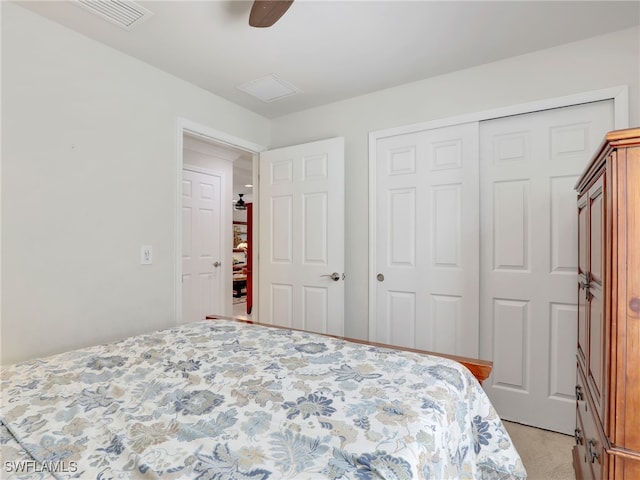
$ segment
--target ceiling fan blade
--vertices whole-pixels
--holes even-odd
[[[249,25],[251,26],[260,28],[269,27],[276,23],[289,8],[293,2],[293,0],[254,0],[250,14],[249,21]]]

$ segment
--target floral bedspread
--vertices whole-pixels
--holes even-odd
[[[464,366],[447,359],[350,343],[329,337],[222,320],[198,322],[117,342],[5,367],[1,371],[0,443],[5,453],[1,474],[18,478],[149,479],[317,479],[521,479],[527,477],[522,462],[500,420],[477,381]]]

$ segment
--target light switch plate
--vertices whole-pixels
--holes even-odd
[[[150,246],[142,246],[141,249],[141,264],[144,265],[148,265],[152,264],[152,247]]]

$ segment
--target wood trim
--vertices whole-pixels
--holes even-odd
[[[581,467],[581,462],[579,457],[580,455],[578,451],[578,447],[574,446],[572,450],[573,467],[576,480],[584,480],[584,478]]]
[[[606,218],[605,259],[607,276],[605,280],[607,286],[605,293],[605,303],[603,312],[609,320],[608,336],[605,341],[608,346],[609,354],[607,359],[608,379],[609,384],[607,395],[607,419],[603,426],[606,434],[615,444],[617,437],[617,426],[618,418],[617,399],[610,392],[616,392],[619,385],[624,385],[624,378],[618,379],[618,367],[621,363],[618,348],[618,332],[619,332],[617,311],[618,287],[618,274],[621,264],[618,257],[620,248],[619,239],[619,216],[611,213],[617,211],[617,203],[620,195],[619,172],[617,167],[620,157],[625,152],[616,150],[611,152],[608,156],[610,163],[609,169],[605,172],[607,193],[605,210]],[[611,358],[612,354],[616,358]]]
[[[606,453],[618,457],[630,460],[636,462],[640,462],[640,453],[633,451],[623,449],[614,447],[606,449]]]
[[[235,321],[243,323],[260,325],[262,326],[316,334],[347,341],[359,344],[410,352],[447,358],[458,362],[465,366],[474,376],[478,380],[480,384],[489,377],[491,373],[493,362],[465,357],[433,352],[412,348],[391,345],[335,335],[308,331],[300,329],[256,322],[251,320],[242,319],[228,316],[214,315],[208,315],[205,319],[210,320],[222,319]]]
[[[640,137],[640,127],[636,127],[625,129],[612,131],[607,134],[604,140],[608,142],[612,145],[618,147],[622,146],[637,145],[638,143],[638,137]]]
[[[604,139],[594,154],[593,159],[584,170],[575,186],[575,190],[582,191],[586,189],[606,162],[608,157],[613,150],[620,147],[637,144],[640,133],[640,128],[628,128],[630,129],[618,130],[607,133]]]
[[[253,306],[253,251],[254,247],[253,230],[253,203],[247,203],[247,245],[248,243],[246,263],[247,265],[246,308],[246,313],[251,314]]]
[[[618,367],[626,373],[623,379],[621,374],[617,388],[618,397],[616,401],[620,425],[625,425],[623,441],[626,449],[640,452],[640,410],[637,405],[640,394],[640,368],[638,364],[640,353],[640,255],[638,247],[640,243],[640,138],[636,138],[635,146],[624,149],[624,158],[619,158],[620,166],[619,189],[626,202],[619,202],[618,219],[618,235],[619,241],[618,254],[620,269],[617,278],[617,317],[619,360]],[[624,408],[624,417],[620,414]],[[640,137],[640,128],[637,135]]]

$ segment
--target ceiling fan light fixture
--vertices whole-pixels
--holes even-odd
[[[244,194],[240,194],[242,193],[238,194],[239,198],[237,201],[235,201],[234,209],[237,210],[246,210],[247,208],[245,201],[243,199]]]

